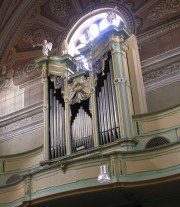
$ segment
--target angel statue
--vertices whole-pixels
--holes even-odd
[[[39,44],[33,45],[33,47],[38,46],[42,46],[43,47],[42,50],[44,56],[48,56],[48,50],[51,51],[52,49],[52,44],[50,41],[48,44],[47,40],[44,40],[43,44]]]

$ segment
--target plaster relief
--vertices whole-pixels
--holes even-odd
[[[161,2],[156,6],[156,7],[151,10],[150,11],[147,18],[152,21],[156,21],[160,19],[173,13],[179,12],[180,10],[180,1],[178,0],[165,0]]]

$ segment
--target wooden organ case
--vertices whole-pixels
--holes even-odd
[[[73,58],[68,54],[57,57],[50,57],[44,56],[34,61],[37,69],[42,71],[42,80],[44,84],[44,159],[47,160],[65,156],[73,154],[81,150],[88,150],[106,146],[116,146],[115,149],[128,150],[132,150],[135,144],[133,137],[132,122],[132,116],[134,112],[133,94],[131,88],[131,82],[129,74],[128,59],[127,51],[130,49],[127,41],[130,36],[130,34],[124,26],[118,27],[110,27],[94,40],[93,44],[88,44],[80,51],[83,56],[87,58],[89,65],[89,70],[82,70],[77,71],[77,67]]]

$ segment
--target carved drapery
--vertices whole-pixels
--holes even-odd
[[[79,103],[84,100],[87,100],[91,95],[94,91],[94,88],[91,88],[90,85],[90,79],[83,76],[75,80],[68,84],[68,87],[66,93],[67,94],[64,100],[70,104]]]

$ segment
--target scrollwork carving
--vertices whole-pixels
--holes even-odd
[[[34,45],[41,44],[43,41],[45,39],[49,41],[52,41],[53,39],[53,33],[51,31],[47,31],[43,29],[38,29],[34,30],[30,30],[26,32],[23,36],[23,40],[30,43],[30,44]]]
[[[68,85],[68,90],[67,88],[69,96],[64,98],[65,102],[70,103],[68,104],[73,104],[78,102],[79,104],[82,100],[86,100],[92,95],[90,94],[94,93],[94,89],[91,87],[90,86],[90,82],[89,78],[81,77],[80,79],[76,80],[75,80],[71,83]]]
[[[50,80],[51,78],[51,80],[54,84],[54,88],[56,89],[60,89],[63,85],[64,81],[63,77],[55,76],[51,75]]]
[[[50,7],[53,14],[58,16],[60,17],[64,17],[68,15],[68,11],[69,7],[67,4],[67,1],[65,0],[51,0],[50,3]]]
[[[35,74],[40,73],[36,71],[34,67],[34,63],[31,61],[29,62],[28,62],[24,65],[22,65],[18,66],[16,70],[15,69],[15,74],[13,74],[17,77],[23,77],[21,76],[26,77],[30,77],[34,75]]]

